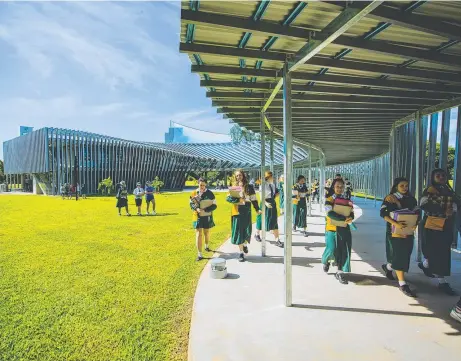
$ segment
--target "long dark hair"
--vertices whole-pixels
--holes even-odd
[[[344,185],[345,183],[343,179],[341,178],[337,178],[339,179],[334,179],[332,183],[326,196],[327,198],[333,196],[331,195],[335,194],[334,187],[335,189],[335,184],[339,182],[343,184]]]
[[[409,183],[408,179],[407,179],[404,177],[398,177],[394,179],[392,187],[390,191],[390,194],[394,194],[394,193],[398,192],[398,187],[399,183],[404,182],[405,182]],[[411,194],[409,189],[408,192],[405,194],[410,196]]]
[[[448,193],[455,194],[454,190],[453,189],[449,184],[448,179],[448,172],[445,170],[441,168],[435,168],[431,173],[430,184],[434,187],[440,192],[447,193],[444,195],[448,195]],[[437,173],[444,173],[445,175],[446,182],[443,184],[436,183],[435,178],[435,174]]]
[[[232,182],[233,186],[239,186],[239,184],[236,178],[235,174],[238,172],[242,174],[242,180],[244,192],[247,194],[249,193],[249,183],[247,177],[245,173],[242,169],[236,169],[233,174],[232,178]]]

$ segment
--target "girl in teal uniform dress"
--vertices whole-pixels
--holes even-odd
[[[441,291],[449,295],[455,295],[455,292],[446,281],[445,276],[451,275],[451,247],[454,242],[454,212],[461,207],[461,203],[460,199],[449,185],[446,171],[442,169],[434,169],[431,174],[431,181],[429,187],[424,190],[420,203],[422,210],[424,210],[424,217],[420,226],[423,227],[422,251],[425,258],[424,262],[418,264],[426,276],[434,278],[438,278],[439,284],[438,286]]]
[[[391,212],[401,209],[406,209],[419,213],[419,207],[417,207],[417,200],[410,193],[408,189],[408,180],[404,178],[395,178],[390,194],[383,201],[380,211],[380,216],[387,222],[386,227],[386,252],[387,264],[383,264],[382,267],[387,278],[391,280],[395,279],[393,273],[394,270],[399,283],[399,289],[406,295],[410,297],[417,297],[407,284],[403,273],[408,272],[410,263],[410,259],[414,243],[414,235],[409,235],[405,237],[392,237],[392,226],[402,229],[406,227],[405,222],[397,222],[390,217]],[[413,229],[415,231],[416,225]]]
[[[226,201],[232,204],[231,217],[231,243],[239,247],[239,261],[242,262],[246,260],[244,254],[248,253],[248,244],[250,243],[252,231],[252,222],[251,205],[259,215],[261,213],[259,208],[254,187],[248,183],[246,176],[242,170],[236,170],[231,185],[241,187],[242,190],[238,198],[228,195]]]
[[[212,213],[217,208],[215,196],[212,191],[207,188],[207,183],[205,179],[199,179],[199,187],[197,190],[193,191],[190,197],[190,207],[193,212],[193,227],[196,231],[196,245],[198,254],[197,261],[203,260],[202,249],[202,238],[205,238],[205,251],[210,252],[209,243],[210,233],[210,229],[215,226]],[[200,209],[200,202],[205,200],[209,201],[210,205],[203,209]]]
[[[344,275],[345,272],[351,272],[351,254],[352,238],[349,224],[351,224],[354,217],[353,211],[348,218],[333,211],[335,199],[339,198],[343,198],[344,188],[344,181],[341,179],[335,179],[332,184],[327,196],[325,203],[326,221],[325,241],[326,245],[322,258],[323,271],[328,273],[331,262],[335,262],[337,267],[337,271],[335,275],[336,279],[342,284],[347,284],[348,282]],[[332,224],[332,220],[337,221],[342,221],[346,223],[346,227],[342,227]]]
[[[296,231],[298,227],[303,229],[302,233],[306,238],[308,235],[306,230],[307,226],[307,200],[309,196],[309,192],[307,187],[305,183],[305,177],[301,174],[298,178],[297,183],[293,187],[292,191],[293,207],[293,231]]]
[[[276,203],[275,199],[279,192],[276,188],[273,182],[273,175],[271,171],[266,171],[265,174],[265,206],[265,228],[267,232],[272,231],[276,240],[275,245],[282,248],[284,246],[280,239],[278,227],[278,217]],[[255,239],[259,242],[261,242],[260,232],[262,228],[262,218],[259,214],[256,220],[256,232]]]
[[[280,214],[283,215],[284,213],[284,177],[282,174],[279,179],[279,202]]]

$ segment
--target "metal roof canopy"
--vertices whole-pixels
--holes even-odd
[[[201,75],[200,85],[207,89],[207,95],[225,118],[254,131],[260,130],[260,111],[264,110],[271,125],[277,128],[282,127],[282,69],[286,63],[292,79],[292,124],[295,141],[307,142],[323,150],[329,164],[348,163],[372,158],[388,151],[390,131],[394,123],[399,125],[414,119],[416,111],[423,115],[461,104],[461,2],[392,1],[351,2],[339,1],[312,2],[228,1],[182,1],[180,51],[188,53],[192,63],[192,71]],[[353,147],[348,147],[340,138],[352,138]],[[281,137],[281,131],[273,131]]]

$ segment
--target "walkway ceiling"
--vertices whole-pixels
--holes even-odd
[[[292,112],[293,136],[321,147],[325,152],[329,165],[369,159],[387,151],[390,131],[393,123],[419,110],[423,112],[442,110],[439,103],[452,106],[458,105],[461,93],[461,2],[388,1],[379,3],[377,7],[291,73],[293,101]],[[305,2],[279,1],[183,1],[181,13],[181,38],[180,51],[187,53],[192,63],[191,71],[200,74],[200,85],[207,90],[206,96],[224,117],[253,131],[260,131],[260,112],[281,76],[284,62],[301,59],[310,42],[321,41],[325,36],[325,28],[343,21],[346,10],[362,9],[371,3],[361,1],[349,2],[347,9],[345,1]],[[280,90],[266,113],[268,121],[280,130],[283,126],[282,94]]]

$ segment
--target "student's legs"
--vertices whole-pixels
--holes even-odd
[[[152,202],[152,209],[155,214],[156,211],[156,206],[155,199],[153,199]]]
[[[128,216],[129,212],[128,205],[125,206],[126,213]]]
[[[121,207],[118,207],[118,214],[121,215]]]
[[[203,228],[200,228],[196,229],[196,246],[198,254],[201,258],[202,254],[202,234]]]
[[[151,201],[147,200],[146,201],[146,208],[147,206],[146,210],[147,214],[149,213],[149,209]]]
[[[209,247],[210,230],[211,229],[205,229],[203,230],[205,241],[205,248],[208,249]]]

